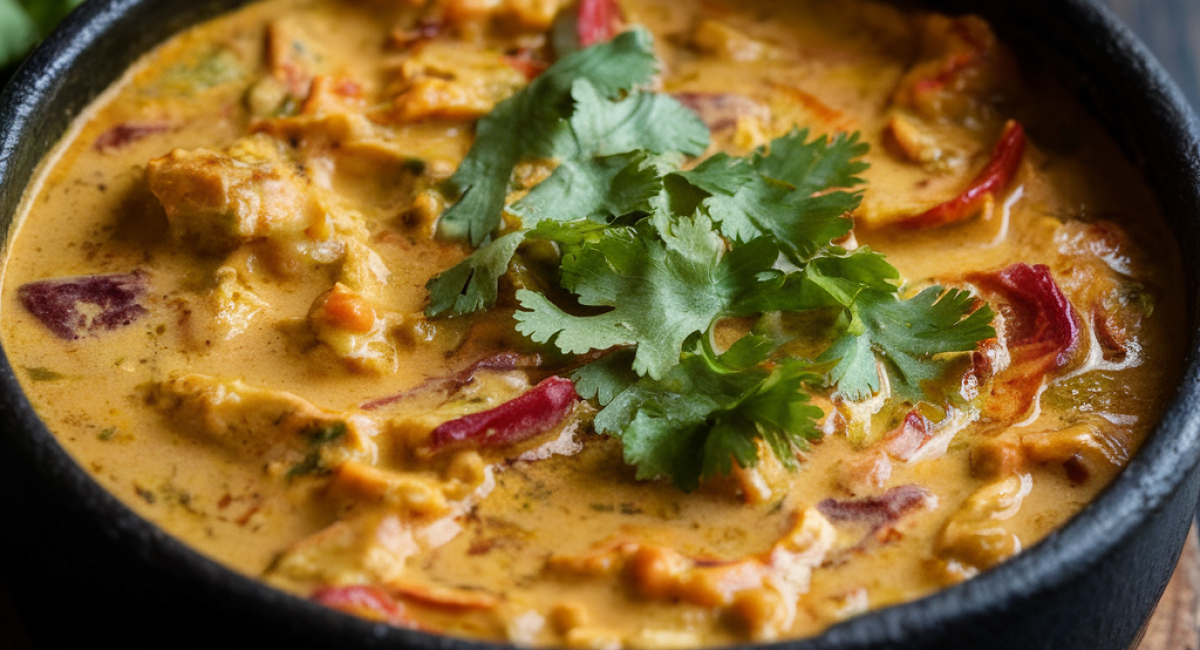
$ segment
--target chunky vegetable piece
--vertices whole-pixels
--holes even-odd
[[[984,19],[871,0],[433,0],[426,2],[263,0],[163,44],[85,112],[24,198],[0,292],[0,343],[39,414],[82,468],[141,515],[234,570],[389,631],[388,627],[531,647],[631,649],[726,647],[812,636],[845,619],[965,581],[1034,545],[1100,492],[1135,454],[1172,390],[1183,334],[1178,260],[1149,193],[1109,139],[1038,66],[1021,66]]]
[[[22,285],[17,293],[24,307],[52,332],[62,339],[78,339],[84,334],[92,334],[129,325],[148,312],[142,302],[147,292],[148,278],[142,271],[125,274],[113,274],[39,281]]]

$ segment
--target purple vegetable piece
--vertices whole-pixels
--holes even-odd
[[[94,335],[100,330],[111,330],[128,325],[148,312],[139,301],[147,292],[148,276],[142,270],[129,273],[74,277],[45,280],[25,284],[18,289],[18,297],[25,308],[61,339],[76,340],[86,333]],[[91,307],[80,309],[84,304]]]
[[[845,500],[826,499],[818,504],[818,511],[833,522],[859,522],[868,524],[873,529],[892,524],[909,512],[924,505],[931,495],[926,489],[913,485],[907,485],[894,488],[879,496]]]
[[[98,151],[105,152],[120,148],[153,134],[168,131],[172,127],[165,123],[149,123],[143,124],[127,123],[115,126],[99,136],[95,141],[93,146]]]
[[[541,366],[542,360],[539,355],[528,356],[513,352],[503,352],[474,362],[468,367],[452,376],[432,379],[413,389],[388,396],[371,400],[362,404],[360,408],[367,411],[379,409],[416,394],[430,390],[456,390],[473,382],[478,371],[493,370],[503,371],[527,368],[536,368]]]
[[[551,430],[561,422],[571,411],[576,401],[580,399],[571,380],[552,375],[522,395],[489,410],[464,416],[444,423],[432,432],[431,446],[435,451],[464,444],[480,447],[497,447],[520,442]]]
[[[738,119],[742,117],[756,117],[762,119],[770,119],[770,113],[768,108],[751,98],[739,94],[725,93],[680,92],[672,95],[675,99],[694,112],[714,131],[719,131],[736,126]]]

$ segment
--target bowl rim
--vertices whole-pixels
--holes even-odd
[[[936,629],[963,615],[997,612],[1014,598],[1052,591],[1089,571],[1128,536],[1164,507],[1200,459],[1200,329],[1197,325],[1200,301],[1189,277],[1187,347],[1186,365],[1169,406],[1131,462],[1095,500],[1045,539],[982,575],[911,602],[874,610],[830,627],[818,636],[756,645],[801,650],[882,647],[905,640],[914,630]],[[28,436],[37,472],[61,482],[66,492],[115,533],[115,542],[135,547],[176,579],[195,584],[255,614],[294,627],[324,630],[345,640],[359,636],[368,646],[388,642],[426,648],[496,648],[497,644],[396,628],[350,616],[270,587],[208,558],[138,515],[96,482],[60,445],[38,417],[22,391],[5,353],[0,360],[0,414],[11,422],[2,435]],[[171,0],[89,0],[74,12],[25,61],[0,94],[0,124],[7,125],[0,135],[0,208],[6,195],[16,192],[15,211],[28,181],[13,186],[14,167],[20,167],[22,146],[44,115],[38,110],[70,81],[70,73],[108,32],[139,7]],[[1135,73],[1141,84],[1129,91],[1143,97],[1168,124],[1175,139],[1167,157],[1182,164],[1193,184],[1180,190],[1193,205],[1200,206],[1200,124],[1184,96],[1150,52],[1108,8],[1083,0],[1059,0],[1056,4],[1067,18],[1106,36],[1109,54]],[[210,8],[188,10],[197,15],[221,6],[231,9],[250,0],[206,0]],[[11,231],[13,214],[0,214],[0,227]],[[41,166],[35,164],[28,177],[36,178]],[[9,242],[4,242],[0,255],[7,257]],[[104,86],[119,79],[124,67]]]

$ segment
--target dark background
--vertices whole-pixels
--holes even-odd
[[[1110,7],[1146,44],[1179,86],[1194,107],[1200,106],[1200,0],[1094,0]],[[25,635],[4,584],[0,580],[0,650],[34,650]],[[12,70],[0,70],[0,83],[6,81]],[[0,558],[0,571],[4,562],[14,558]]]

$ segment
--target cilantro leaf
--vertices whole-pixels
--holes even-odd
[[[658,93],[636,93],[620,100],[613,100],[604,96],[586,79],[578,79],[571,89],[576,108],[569,120],[578,148],[577,155],[603,156],[642,150],[655,154],[678,152],[690,155],[700,155],[709,145],[710,131],[697,114],[669,95]]]
[[[449,313],[456,314],[470,313],[494,304],[497,298],[499,278],[506,272],[513,256],[525,237],[525,231],[516,231],[494,240],[474,252],[460,263],[430,280],[426,285],[431,300],[426,310],[426,316],[435,317]]]
[[[661,180],[655,168],[644,165],[645,156],[627,154],[565,161],[557,167],[550,177],[538,184],[524,197],[510,206],[510,211],[522,219],[525,224],[536,224],[543,221],[556,221],[563,222],[584,219],[603,221],[612,216],[618,216],[648,209],[650,200],[661,191]]]
[[[577,354],[617,346],[637,345],[633,367],[639,374],[661,379],[678,362],[684,342],[696,333],[706,332],[720,314],[724,313],[773,260],[745,254],[724,255],[725,245],[706,218],[676,222],[672,233],[657,233],[645,220],[637,227],[614,227],[609,235],[562,262],[563,284],[576,293],[581,305],[612,308],[607,312],[586,316],[568,314],[543,296],[529,291],[519,291],[517,298],[526,311],[516,311],[517,330],[537,342],[553,341],[562,352]]]
[[[798,312],[831,307],[850,308],[861,293],[868,290],[884,293],[893,293],[898,289],[899,272],[887,262],[883,255],[866,247],[849,252],[836,248],[808,262],[803,268],[790,272],[778,270],[761,274],[759,281],[730,310],[731,315],[745,316],[760,313],[787,311]]]
[[[668,95],[640,92],[617,101],[606,98],[586,79],[578,79],[573,86],[574,111],[569,120],[571,137],[564,136],[557,141],[553,155],[558,165],[550,177],[532,189],[527,196],[509,207],[528,226],[544,219],[560,221],[618,216],[649,208],[648,201],[661,191],[660,173],[655,165],[646,165],[649,155],[678,154],[699,155],[708,147],[709,131],[696,114]]]
[[[694,169],[674,174],[689,185],[708,194],[699,204],[719,225],[723,234],[735,241],[747,241],[764,235],[772,237],[795,264],[802,264],[827,247],[831,240],[847,235],[853,224],[843,216],[856,208],[861,199],[860,194],[843,191],[826,191],[832,188],[850,188],[863,182],[858,176],[867,166],[858,159],[866,152],[867,144],[859,142],[857,134],[850,136],[840,135],[831,140],[824,135],[807,143],[808,130],[793,130],[746,158],[733,158],[723,154],[714,155]]]
[[[819,361],[837,361],[829,375],[842,393],[854,400],[864,399],[881,389],[876,360],[882,362],[894,394],[903,399],[918,399],[922,393],[921,383],[941,377],[950,361],[935,355],[973,350],[978,341],[995,336],[991,323],[993,313],[987,305],[971,311],[977,300],[967,291],[932,286],[907,300],[901,300],[894,294],[870,290],[862,292],[854,304],[852,320],[848,331],[823,354]]]
[[[858,175],[869,167],[860,159],[868,152],[868,145],[860,140],[859,133],[848,134],[840,133],[831,139],[823,135],[807,143],[808,129],[794,129],[770,143],[765,154],[760,150],[754,157],[755,169],[764,176],[790,184],[804,196],[809,197],[818,192],[832,188],[851,188],[864,182]]]
[[[565,138],[569,138],[567,121],[572,109],[571,93],[577,80],[587,80],[600,96],[614,98],[649,83],[657,68],[650,33],[644,29],[636,28],[625,32],[608,42],[570,54],[559,61],[519,93],[501,102],[477,124],[475,141],[448,184],[448,189],[460,199],[444,213],[438,223],[439,234],[447,237],[468,239],[475,246],[480,245],[501,222],[509,180],[515,165],[523,159],[552,157]]]
[[[573,372],[570,377],[575,383],[577,393],[585,399],[596,399],[601,407],[607,406],[615,397],[637,382],[638,377],[632,368],[634,352],[630,347],[613,352]]]
[[[687,358],[662,379],[644,378],[615,397],[595,418],[596,430],[621,438],[626,461],[636,467],[639,480],[670,476],[677,487],[686,491],[694,490],[702,479],[731,473],[733,461],[744,467],[753,467],[759,460],[756,438],[762,437],[775,455],[786,465],[794,468],[796,451],[807,447],[807,441],[820,437],[814,420],[824,415],[820,408],[808,404],[808,395],[801,390],[803,384],[817,379],[801,362],[788,358],[771,370],[756,366],[741,371],[718,372],[699,354]]]
[[[895,293],[898,289],[900,274],[881,254],[868,248],[864,247],[842,255],[828,255],[814,259],[806,267],[806,280],[814,294],[819,293],[824,295],[813,300],[829,306],[836,305],[851,307],[862,292],[871,291],[883,294]]]

